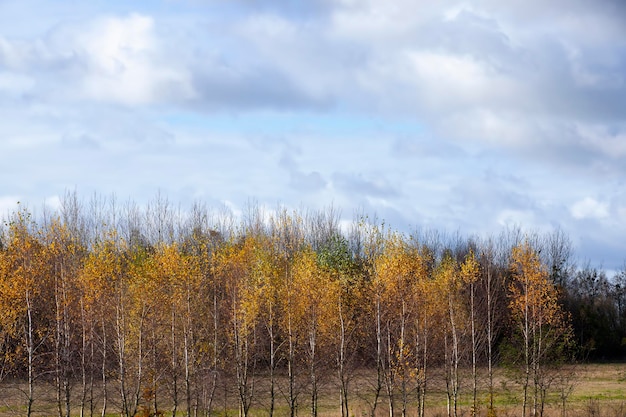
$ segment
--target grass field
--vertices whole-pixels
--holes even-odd
[[[563,374],[568,377],[562,380],[555,379],[548,394],[544,416],[549,417],[562,417],[564,412],[566,417],[626,417],[626,364],[587,364],[567,368]],[[521,388],[505,375],[504,370],[498,370],[496,377],[495,410],[498,417],[521,416]],[[25,385],[15,382],[4,382],[0,387],[0,417],[25,415],[24,396]],[[350,415],[357,417],[370,416],[371,393],[367,388],[369,375],[363,374],[356,377],[352,384]],[[35,402],[33,406],[34,416],[58,416],[55,398],[55,390],[51,385],[42,383],[37,386]],[[441,383],[432,382],[427,395],[426,417],[447,416],[445,389]],[[339,415],[338,402],[338,392],[334,384],[329,382],[322,387],[319,403],[319,417],[333,417]],[[216,411],[214,415],[224,417],[238,415],[235,393],[226,393],[218,394],[215,403]],[[268,393],[261,383],[256,390],[256,397],[251,413],[251,417],[267,416]],[[469,378],[465,378],[460,399],[459,416],[471,416],[471,391]],[[487,416],[488,395],[485,389],[480,390],[477,416]],[[299,400],[299,416],[310,416],[307,392],[303,391]],[[283,397],[279,394],[275,416],[289,416],[289,411]],[[382,397],[375,416],[389,416],[386,398]],[[107,415],[119,415],[117,402],[112,398],[110,402]],[[415,404],[411,403],[408,412],[408,416],[417,416]],[[97,401],[94,405],[94,414],[99,416],[101,405]],[[165,403],[162,407],[165,416],[172,415]],[[115,397],[117,393],[112,385],[109,396]],[[78,404],[74,404],[74,414],[78,416],[79,412]],[[566,394],[566,402],[563,408],[562,394]],[[183,416],[182,405],[177,415]],[[91,415],[88,408],[84,416]],[[435,377],[433,381],[442,380]],[[164,396],[161,405],[166,401]]]

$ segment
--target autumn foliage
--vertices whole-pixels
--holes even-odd
[[[494,383],[488,378],[478,378],[488,364],[500,362],[499,345],[517,346],[510,362],[521,369],[525,410],[539,416],[545,395],[543,381],[547,368],[562,362],[573,335],[569,317],[562,306],[562,289],[551,280],[546,259],[541,259],[537,248],[521,235],[495,251],[492,242],[421,234],[405,235],[363,217],[340,229],[336,212],[263,214],[255,209],[241,223],[227,216],[213,216],[199,205],[183,216],[160,198],[144,211],[130,205],[120,208],[111,205],[85,208],[71,195],[60,210],[35,219],[22,207],[8,217],[2,232],[0,255],[0,376],[26,381],[28,388],[22,393],[29,416],[37,402],[38,381],[55,386],[58,416],[117,413],[124,416],[169,414],[206,415],[233,407],[241,417],[260,407],[270,414],[319,414],[321,391],[337,390],[337,413],[347,417],[355,403],[365,404],[372,417],[381,410],[405,416],[412,403],[423,417],[430,386],[445,387],[449,416],[461,414],[460,391],[475,389],[471,411],[493,407],[476,397],[477,385]]]

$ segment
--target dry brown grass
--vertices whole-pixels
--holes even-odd
[[[569,388],[565,410],[565,417],[626,417],[626,364],[589,364],[565,368],[565,374],[571,377],[565,380],[564,387]],[[521,415],[521,388],[507,377],[504,370],[498,370],[496,377],[495,417],[517,417]],[[21,391],[26,387],[22,384],[6,382],[0,385],[0,417],[24,415],[24,395]],[[370,414],[368,402],[372,398],[367,386],[372,377],[371,373],[364,372],[353,381],[351,396],[351,416],[364,417]],[[440,378],[434,375],[427,398],[427,417],[447,417],[445,390]],[[57,416],[53,386],[41,383],[37,388],[37,398],[34,405],[35,416]],[[338,404],[338,389],[331,381],[324,385],[320,394],[319,417],[334,417],[339,415]],[[563,411],[558,380],[554,381],[544,413],[544,417],[562,417]],[[216,416],[237,416],[236,399],[233,393],[227,397],[218,399],[216,404],[220,410]],[[470,417],[471,404],[470,381],[466,377],[460,400],[459,417]],[[259,384],[252,417],[267,416],[266,406],[267,396],[263,386]],[[482,389],[479,394],[478,416],[487,416],[487,408],[488,398],[486,390]],[[310,415],[307,393],[303,391],[299,400],[300,404],[299,415],[304,417]],[[283,397],[279,395],[275,417],[288,416],[289,412]],[[376,415],[378,417],[385,417],[389,415],[385,398],[381,398]],[[110,415],[116,415],[117,407],[113,400],[109,407]],[[415,402],[409,406],[408,416],[416,416]],[[115,388],[110,386],[110,395],[115,396]],[[74,413],[78,415],[78,406],[74,405]],[[98,403],[94,410],[99,414]],[[482,386],[487,386],[483,379]]]

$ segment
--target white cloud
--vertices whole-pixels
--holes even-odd
[[[0,67],[8,68],[11,72],[0,74],[0,91],[8,89],[3,81],[9,80],[13,92],[29,92],[37,85],[33,97],[49,100],[89,101],[137,105],[188,100],[194,96],[188,69],[185,62],[181,62],[173,56],[178,51],[169,51],[164,38],[156,33],[156,23],[150,15],[132,14],[127,16],[92,17],[81,22],[67,21],[55,24],[47,33],[23,39],[0,37]]]
[[[571,215],[576,219],[603,219],[608,217],[609,213],[609,205],[590,197],[587,197],[574,203],[570,208]]]
[[[79,37],[78,42],[88,59],[89,69],[83,81],[85,92],[89,97],[98,100],[118,102],[131,105],[148,104],[165,100],[188,98],[193,96],[186,71],[167,59],[160,47],[159,40],[154,33],[154,20],[148,16],[134,14],[125,18],[113,17],[97,20],[88,32]]]
[[[598,123],[590,124],[579,123],[576,127],[582,142],[591,149],[595,149],[602,153],[607,158],[620,160],[626,156],[626,126],[613,127]]]
[[[405,0],[315,1],[300,8],[284,2],[181,2],[156,7],[151,3],[62,2],[44,6],[41,0],[9,1],[0,5],[0,139],[4,156],[0,169],[5,194],[26,195],[32,204],[63,193],[65,186],[142,198],[160,188],[184,200],[199,195],[237,210],[250,198],[260,198],[260,203],[322,206],[334,201],[348,216],[359,206],[408,224],[485,231],[512,223],[532,228],[561,223],[574,227],[581,239],[594,233],[615,236],[623,201],[615,196],[623,189],[626,151],[626,26],[618,2],[573,0],[509,2],[482,0],[473,2]],[[283,145],[301,149],[290,166],[280,162]],[[510,175],[522,180],[505,181]]]
[[[416,85],[415,93],[430,111],[444,112],[451,112],[460,107],[466,110],[474,106],[482,107],[487,103],[497,108],[498,103],[505,103],[513,97],[519,97],[520,95],[514,82],[491,68],[484,62],[480,62],[470,56],[465,56],[448,53],[425,51],[416,51],[409,54],[412,69],[411,73]]]

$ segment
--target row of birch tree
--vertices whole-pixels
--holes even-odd
[[[555,370],[570,355],[574,340],[569,317],[562,305],[558,272],[569,262],[565,235],[558,231],[548,235],[524,234],[518,229],[507,230],[497,237],[481,239],[421,231],[406,235],[362,215],[350,224],[342,224],[335,208],[304,213],[279,209],[268,213],[253,205],[242,217],[212,212],[199,203],[184,213],[160,195],[146,207],[96,197],[86,203],[69,193],[58,210],[36,215],[21,206],[7,216],[0,241],[0,379],[19,383],[26,416],[35,413],[43,386],[54,388],[57,416],[158,415],[208,416],[227,410],[246,417],[256,408],[268,415],[319,415],[321,398],[330,392],[341,417],[352,416],[357,405],[372,415],[405,416],[411,408],[424,417],[433,391],[445,392],[448,416],[495,410],[494,370],[505,362],[515,368],[524,415],[541,415]],[[471,399],[463,411],[459,396]]]

